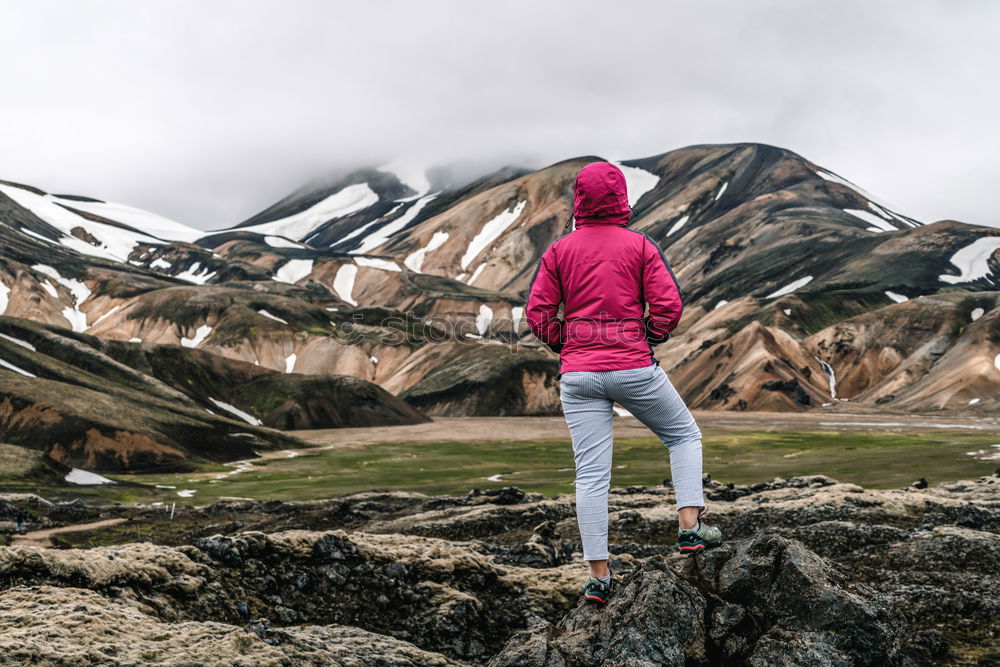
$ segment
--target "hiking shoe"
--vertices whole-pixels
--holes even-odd
[[[708,548],[712,548],[721,545],[722,541],[722,530],[715,526],[711,526],[701,522],[700,527],[696,530],[680,530],[678,540],[678,548],[681,553],[692,554],[703,551]]]
[[[609,572],[611,576],[609,583],[605,583],[599,579],[591,576],[581,590],[581,592],[586,602],[601,605],[605,604],[608,600],[615,586],[616,578],[614,573],[609,567]]]

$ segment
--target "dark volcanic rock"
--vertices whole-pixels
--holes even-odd
[[[906,627],[899,613],[888,604],[887,599],[867,587],[849,584],[847,578],[799,542],[767,534],[708,552],[704,559],[691,560],[676,571],[661,558],[651,558],[627,576],[604,610],[582,603],[555,626],[544,623],[515,635],[491,662],[492,666],[542,666],[736,664],[765,665],[883,665],[899,660],[900,638]]]
[[[511,488],[443,498],[400,492],[369,492],[309,502],[234,501],[186,511],[171,521],[161,508],[57,506],[29,494],[3,496],[1,507],[28,512],[44,526],[87,516],[126,516],[157,542],[68,550],[0,546],[0,601],[12,599],[8,625],[0,617],[0,635],[25,636],[16,621],[28,614],[25,599],[5,592],[24,586],[66,591],[67,605],[84,593],[142,612],[155,626],[188,622],[195,637],[214,624],[252,629],[265,647],[272,640],[291,650],[304,628],[355,628],[361,641],[410,643],[390,650],[429,651],[433,659],[502,664],[592,665],[715,664],[733,665],[988,664],[1000,658],[996,624],[1000,608],[1000,479],[992,476],[920,489],[866,489],[816,474],[742,486],[709,480],[709,522],[723,528],[725,544],[693,559],[677,554],[674,490],[660,486],[614,489],[608,498],[612,564],[625,578],[607,608],[574,607],[585,574],[571,495],[549,498]],[[89,535],[64,534],[78,544],[124,541],[136,533],[97,532]],[[55,655],[56,643],[39,624],[30,657]],[[46,609],[52,593],[34,603]]]

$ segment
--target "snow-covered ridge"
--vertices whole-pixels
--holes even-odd
[[[379,197],[366,182],[348,186],[329,196],[305,210],[287,217],[247,227],[233,228],[210,233],[205,235],[212,235],[229,232],[251,232],[274,237],[282,236],[293,240],[303,241],[317,229],[329,221],[355,213],[371,206],[379,201]]]
[[[50,243],[55,243],[84,254],[118,262],[126,262],[136,246],[141,244],[164,245],[162,240],[149,235],[107,224],[91,221],[61,206],[62,201],[50,195],[40,195],[21,188],[8,185],[0,185],[0,191],[14,201],[63,234],[58,240],[53,241],[28,230],[20,230],[25,233]],[[73,235],[72,231],[78,228],[98,241],[98,245],[93,245]]]
[[[193,243],[205,235],[205,232],[148,211],[117,203],[84,201],[53,196],[53,200],[66,206],[124,224],[163,240]]]

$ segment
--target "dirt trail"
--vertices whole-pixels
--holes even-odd
[[[84,524],[77,524],[28,532],[22,535],[12,535],[12,546],[35,546],[46,547],[51,546],[51,537],[58,534],[91,530],[116,525],[125,522],[127,518],[113,518]]]

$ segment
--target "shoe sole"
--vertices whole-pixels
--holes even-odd
[[[679,545],[679,552],[683,554],[695,554],[714,547],[720,546],[723,542],[720,541],[716,542],[701,542],[690,544]]]

